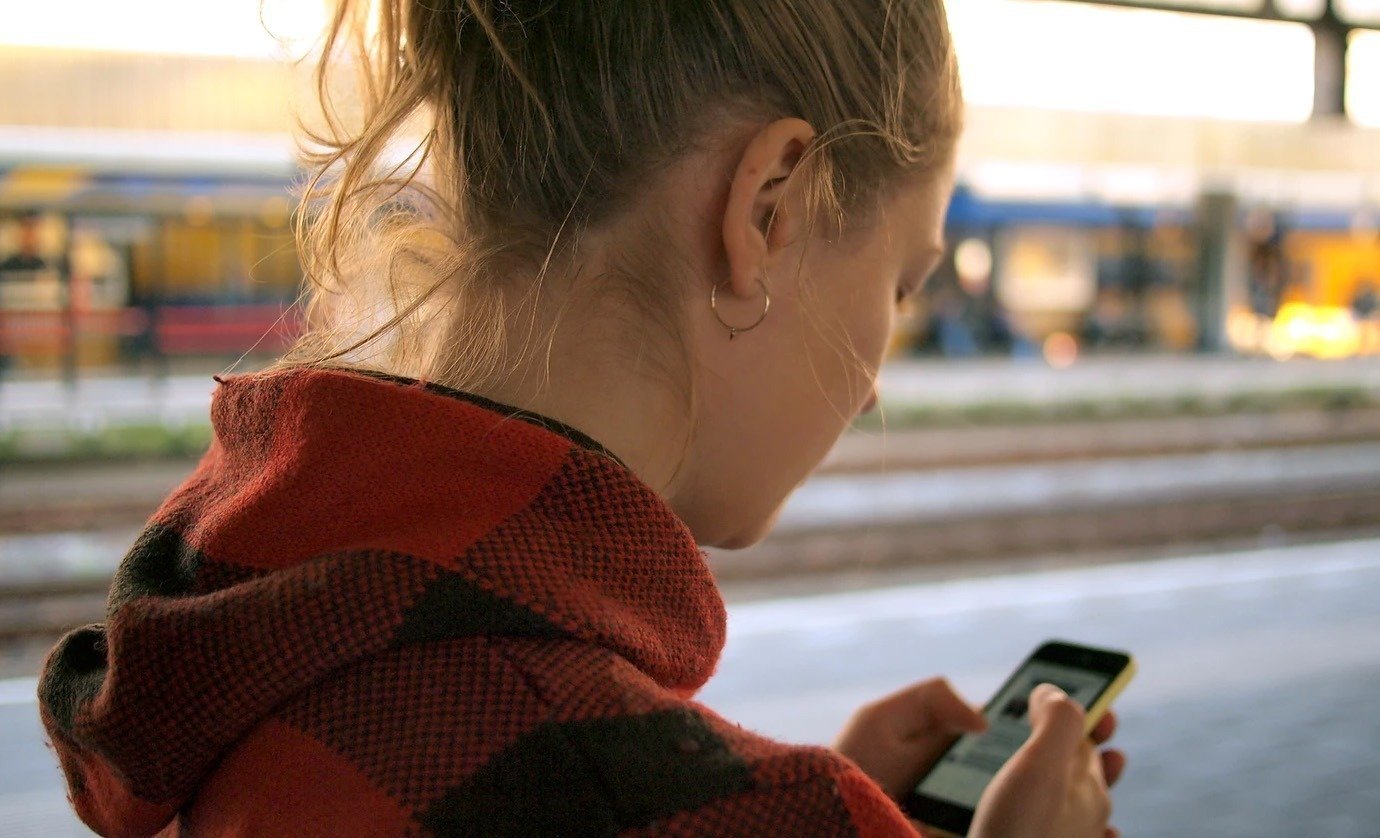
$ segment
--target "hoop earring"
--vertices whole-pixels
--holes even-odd
[[[730,341],[734,338],[737,333],[749,331],[759,325],[765,318],[770,307],[770,298],[768,290],[762,279],[758,278],[757,283],[762,288],[765,300],[762,312],[755,322],[745,327],[736,327],[726,323],[719,314],[717,310],[717,284],[711,288],[711,309],[721,324],[729,330]]]

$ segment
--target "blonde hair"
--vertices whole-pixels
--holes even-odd
[[[932,169],[951,153],[962,120],[958,73],[941,0],[339,0],[315,75],[325,127],[308,132],[312,178],[305,186],[297,233],[308,282],[304,288],[307,331],[281,363],[295,365],[343,361],[483,392],[501,382],[526,360],[506,354],[513,342],[538,352],[554,335],[532,333],[545,281],[569,268],[581,236],[631,209],[647,179],[736,120],[800,117],[816,129],[804,191],[811,214],[843,230],[865,223],[887,189]],[[638,213],[642,228],[601,281],[674,336],[688,282],[677,276],[655,213]],[[350,64],[360,73],[353,114],[340,104],[338,67]],[[397,143],[410,134],[421,137],[399,154]]]

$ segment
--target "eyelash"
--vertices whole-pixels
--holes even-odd
[[[925,286],[933,271],[933,267],[922,275],[919,282],[915,283],[914,288],[908,289],[904,284],[898,285],[896,293],[895,302],[898,306],[915,295]]]

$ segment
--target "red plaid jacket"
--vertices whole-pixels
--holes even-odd
[[[692,535],[661,499],[597,443],[568,426],[436,385],[336,370],[298,370],[231,377],[221,383],[211,408],[216,439],[191,477],[168,497],[126,556],[112,586],[106,621],[69,633],[49,655],[39,687],[42,718],[61,762],[78,816],[103,835],[914,835],[896,806],[850,762],[825,748],[786,746],[750,733],[690,700],[714,670],[724,639],[724,606]]]

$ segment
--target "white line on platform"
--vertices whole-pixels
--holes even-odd
[[[36,702],[37,678],[30,677],[26,678],[0,679],[0,706],[10,706]]]
[[[1342,542],[1259,549],[1213,555],[1016,574],[821,595],[810,595],[745,603],[729,608],[729,641],[749,636],[846,627],[860,624],[1066,603],[1099,598],[1128,599],[1167,592],[1234,586],[1273,580],[1312,577],[1380,569],[1380,538]]]

